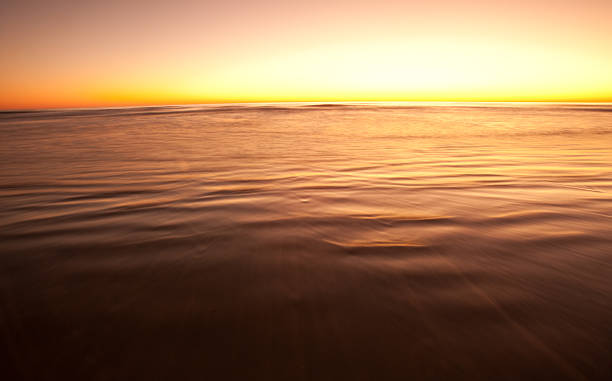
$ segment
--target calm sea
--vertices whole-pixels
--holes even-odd
[[[10,379],[151,380],[405,380],[409,379],[608,380],[612,377],[612,104],[419,103],[309,104],[304,103],[181,106],[0,112],[0,371]]]

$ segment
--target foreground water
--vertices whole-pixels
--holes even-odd
[[[283,104],[186,106],[0,113],[0,370],[11,379],[208,379],[212,380],[573,379],[610,380],[612,366],[612,106],[559,104]]]

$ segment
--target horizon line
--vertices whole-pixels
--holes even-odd
[[[278,103],[319,103],[324,104],[347,103],[536,103],[569,104],[612,104],[612,99],[600,100],[573,100],[568,100],[341,100],[253,100],[224,100],[204,102],[153,103],[104,104],[93,106],[62,106],[30,107],[4,108],[0,108],[0,112],[38,111],[53,110],[65,110],[86,109],[91,110],[113,108],[152,107],[183,106],[211,105],[234,104],[255,104]]]

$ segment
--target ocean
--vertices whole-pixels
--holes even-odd
[[[612,104],[553,103],[276,103],[5,111],[0,114],[0,371],[10,379],[60,380],[169,379],[244,380],[610,380],[612,376]]]

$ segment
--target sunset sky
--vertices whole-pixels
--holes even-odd
[[[293,1],[289,0],[141,1],[4,0],[0,12],[0,38],[3,52],[0,62],[0,109],[191,103],[271,101],[421,101],[612,101],[612,0],[437,0],[423,1],[355,0],[329,0]]]

